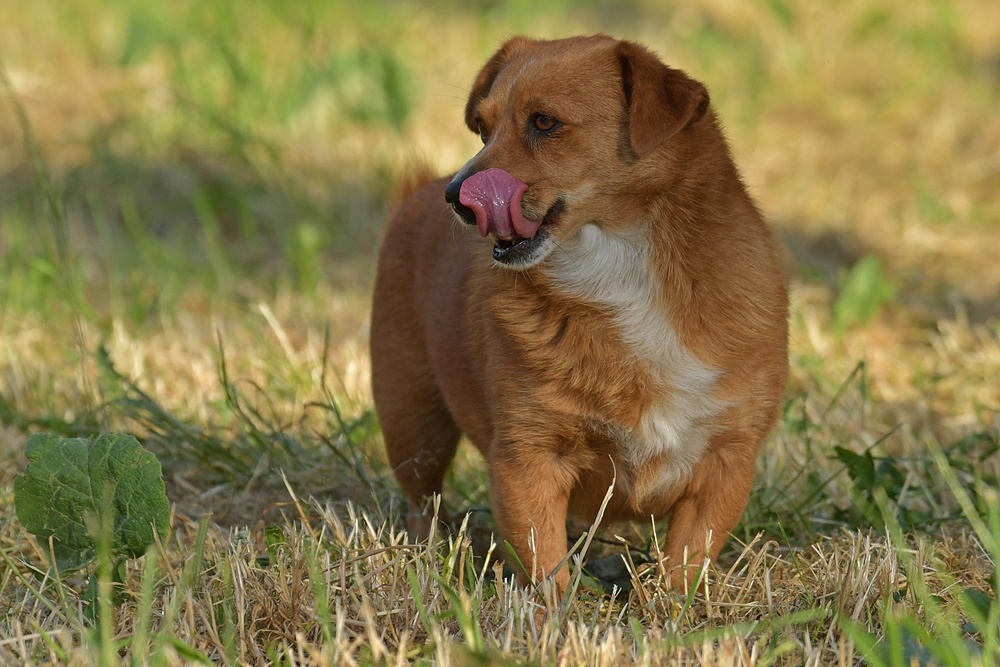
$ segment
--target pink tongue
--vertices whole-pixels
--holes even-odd
[[[521,197],[528,186],[500,168],[492,168],[474,174],[465,180],[461,187],[459,197],[460,203],[472,209],[475,214],[479,231],[484,237],[491,233],[504,240],[512,240],[517,237],[532,238],[542,222],[526,219],[521,212]]]

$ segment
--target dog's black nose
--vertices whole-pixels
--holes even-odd
[[[459,201],[461,186],[465,179],[456,178],[452,180],[445,190],[444,197],[446,202],[453,205],[460,203]]]
[[[461,187],[465,179],[457,177],[446,187],[444,197],[446,202],[451,205],[455,211],[466,224],[475,225],[476,221],[475,213],[471,209],[460,202],[460,193]]]

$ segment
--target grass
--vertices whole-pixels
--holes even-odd
[[[137,0],[40,1],[4,5],[0,44],[0,248],[0,663],[7,664],[551,664],[995,664],[1000,658],[998,475],[1000,471],[1000,117],[1000,6],[966,0],[809,2],[563,3],[141,2]],[[453,170],[476,150],[476,138],[461,129],[461,107],[476,68],[505,36],[517,32],[553,36],[599,31],[640,39],[708,85],[746,180],[783,241],[793,297],[790,377],[782,421],[761,455],[752,502],[718,562],[689,593],[665,589],[656,558],[666,525],[579,527],[573,535],[589,572],[565,601],[544,590],[520,589],[485,555],[494,549],[484,463],[468,444],[461,447],[443,500],[452,510],[477,510],[431,545],[411,545],[402,529],[401,496],[386,468],[368,386],[367,323],[374,251],[398,181],[417,163]],[[46,578],[43,551],[15,520],[12,493],[28,435],[38,429],[76,435],[116,429],[135,433],[160,457],[173,506],[172,531],[142,559],[129,561],[115,597],[105,574],[98,613],[86,610],[86,577]]]

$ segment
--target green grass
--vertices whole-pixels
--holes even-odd
[[[42,0],[1,6],[0,64],[11,84],[0,84],[0,658],[2,664],[384,664],[785,664],[996,664],[1000,637],[997,573],[1000,382],[1000,67],[1000,7],[962,0],[806,2],[568,3],[141,2],[137,0]],[[690,595],[666,588],[657,557],[666,526],[616,526],[574,537],[596,574],[629,587],[610,594],[590,575],[562,602],[548,590],[519,589],[485,556],[494,545],[484,462],[464,443],[447,482],[445,505],[469,519],[433,545],[410,545],[402,531],[401,497],[386,467],[368,385],[367,324],[374,252],[399,179],[422,161],[446,173],[478,149],[460,122],[465,93],[479,64],[511,33],[555,36],[602,31],[642,40],[707,84],[750,188],[782,238],[793,297],[790,377],[782,421],[761,455],[752,502],[719,561]],[[12,490],[27,436],[38,429],[76,436],[114,430],[133,432],[160,458],[173,507],[172,530],[142,559],[127,562],[121,586],[102,569],[98,617],[82,612],[88,578],[45,578],[44,552],[15,521]]]

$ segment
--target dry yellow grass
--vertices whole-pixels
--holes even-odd
[[[968,522],[931,453],[966,438],[976,441],[952,451],[957,480],[996,505],[997,454],[1000,407],[1000,4],[973,1],[790,2],[594,3],[586,7],[493,5],[479,13],[454,6],[399,3],[387,8],[308,2],[283,14],[252,3],[232,11],[223,3],[148,3],[178,51],[156,46],[133,65],[120,64],[126,38],[146,4],[0,2],[0,58],[68,205],[69,252],[61,258],[48,247],[49,228],[24,147],[23,129],[0,86],[0,322],[0,397],[23,417],[55,417],[71,423],[122,391],[92,353],[104,342],[114,366],[171,413],[236,447],[246,435],[219,377],[221,337],[228,372],[246,405],[262,411],[275,442],[284,437],[303,449],[298,458],[268,451],[248,477],[206,471],[182,456],[166,467],[174,527],[154,556],[131,562],[109,633],[134,642],[111,654],[82,612],[83,577],[58,583],[35,575],[45,556],[14,518],[12,481],[25,465],[22,445],[35,424],[0,424],[0,664],[123,664],[139,655],[150,664],[187,665],[202,656],[220,664],[561,664],[847,665],[863,660],[848,619],[882,638],[912,613],[934,637],[948,627],[975,644],[986,634],[959,630],[969,620],[962,590],[989,591],[996,555]],[[350,421],[371,407],[366,348],[372,240],[393,180],[417,159],[451,171],[476,150],[476,139],[460,128],[460,111],[474,71],[502,38],[514,32],[553,36],[599,30],[640,39],[708,85],[748,184],[785,241],[793,298],[789,411],[762,455],[754,498],[730,548],[691,598],[663,589],[649,527],[610,527],[600,536],[649,551],[655,563],[632,566],[633,590],[609,597],[585,586],[559,605],[548,591],[517,589],[479,559],[489,544],[489,520],[429,546],[408,544],[375,433],[336,440],[332,404]],[[272,104],[302,72],[367,48],[396,55],[410,76],[409,117],[395,128],[345,112],[372,83],[348,68],[344,88],[322,88],[286,114]],[[838,333],[833,314],[843,271],[871,251],[899,290],[871,321]],[[836,457],[835,446],[890,462],[904,480],[886,506],[913,534],[892,540],[863,513],[867,499]],[[459,509],[486,504],[482,461],[465,446],[444,501]],[[98,414],[100,427],[151,432],[133,413],[113,408]],[[255,245],[242,238],[244,218],[226,205],[268,221]],[[216,191],[217,228],[193,212],[191,202]],[[244,73],[220,65],[211,43],[229,44]],[[267,548],[266,527],[279,525],[285,544]],[[199,520],[211,511],[197,568]],[[160,454],[186,444],[152,436]],[[606,556],[616,548],[595,542],[591,555]],[[101,236],[101,210],[112,232]],[[130,200],[142,223],[129,220]]]
[[[854,664],[859,656],[838,626],[838,616],[877,628],[886,618],[921,604],[910,591],[901,558],[913,564],[924,585],[948,598],[957,584],[986,587],[991,573],[978,543],[965,532],[912,542],[902,554],[882,536],[842,532],[804,549],[788,552],[773,542],[756,541],[747,546],[727,570],[714,571],[693,605],[663,584],[655,566],[633,573],[634,592],[596,598],[585,590],[557,603],[549,591],[526,591],[491,575],[501,570],[471,563],[470,541],[462,530],[440,545],[414,545],[384,517],[316,504],[298,508],[312,517],[307,523],[285,524],[287,541],[261,560],[261,534],[209,529],[203,559],[194,556],[197,523],[177,517],[170,544],[129,565],[123,602],[116,609],[113,631],[116,640],[137,636],[139,624],[150,623],[146,638],[155,633],[153,648],[132,646],[131,654],[148,655],[153,664],[187,664],[192,657],[170,643],[172,637],[221,664],[404,664],[421,657],[439,664],[502,664],[504,655],[543,664],[665,664],[756,665],[764,655],[783,664]],[[0,640],[0,658],[17,665],[28,656],[68,665],[94,664],[94,638],[81,628],[80,611],[58,593],[50,579],[32,583],[47,604],[27,592],[28,582],[9,597],[10,635]],[[28,542],[15,534],[6,536],[3,546],[8,555],[39,559],[41,552],[17,553]],[[139,610],[144,585],[153,591],[151,609]]]
[[[285,525],[286,542],[261,558],[261,535],[209,529],[202,557],[195,556],[197,523],[177,517],[171,542],[159,556],[129,564],[123,601],[115,611],[114,639],[143,636],[136,626],[148,622],[156,636],[152,649],[131,645],[130,655],[145,655],[158,664],[187,664],[192,657],[170,643],[172,638],[222,664],[404,664],[421,657],[442,665],[502,664],[504,655],[543,664],[649,664],[756,665],[764,654],[782,664],[853,664],[859,656],[837,625],[837,615],[877,627],[888,616],[920,606],[909,589],[901,558],[913,563],[924,584],[947,597],[955,582],[940,573],[946,569],[968,585],[986,586],[990,573],[975,541],[966,532],[913,542],[903,554],[883,537],[845,531],[805,549],[788,552],[773,542],[756,541],[747,546],[727,570],[713,571],[692,605],[664,584],[655,567],[634,573],[635,591],[601,598],[584,591],[557,603],[550,590],[530,591],[493,576],[501,571],[473,563],[465,531],[431,547],[413,544],[384,517],[316,504],[298,508],[312,521]],[[94,664],[94,637],[80,647],[80,613],[50,579],[32,584],[52,606],[42,605],[25,590],[11,597],[11,636],[0,640],[0,657],[15,665],[29,656],[69,665]],[[41,552],[18,553],[28,542],[12,534],[2,546],[12,557],[42,558]],[[139,610],[143,585],[154,591],[150,610]],[[242,610],[238,618],[228,614],[231,608]]]

